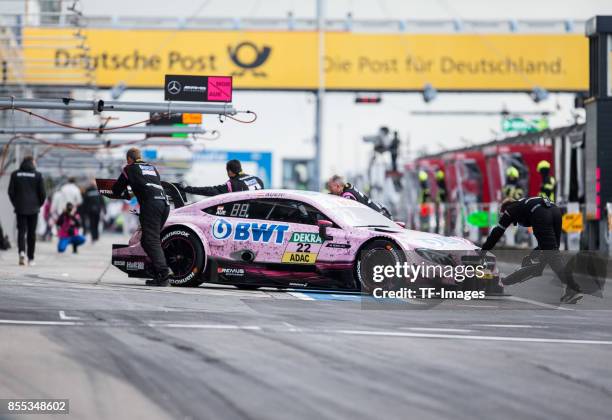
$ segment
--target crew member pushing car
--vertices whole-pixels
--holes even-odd
[[[264,189],[264,183],[259,177],[247,174],[242,171],[241,161],[237,160],[229,160],[226,164],[226,169],[229,179],[223,184],[215,186],[198,187],[186,186],[179,186],[184,192],[196,195],[211,196],[232,192]]]
[[[575,303],[583,297],[579,285],[575,282],[571,273],[565,271],[565,265],[559,252],[562,218],[560,209],[546,198],[540,197],[531,197],[518,200],[507,199],[502,202],[500,219],[498,225],[493,229],[482,247],[483,251],[491,250],[503,235],[506,228],[511,224],[519,224],[526,227],[531,227],[538,242],[536,250],[539,255],[539,264],[542,269],[548,264],[562,282],[566,284],[566,289],[560,301],[564,303]]]
[[[341,196],[345,198],[355,200],[365,205],[382,214],[391,220],[391,214],[384,206],[370,199],[369,197],[349,183],[345,183],[342,177],[338,175],[333,175],[328,181],[327,185],[331,194]]]
[[[160,233],[169,215],[170,207],[157,170],[154,166],[142,160],[140,150],[136,148],[130,148],[126,155],[127,164],[123,169],[121,174],[112,189],[114,195],[119,196],[123,195],[129,184],[140,205],[139,219],[142,231],[141,242],[142,247],[152,262],[154,279],[146,282],[147,285],[158,286],[168,286],[169,271],[161,245]]]

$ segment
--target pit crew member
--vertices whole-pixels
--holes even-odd
[[[552,269],[566,287],[565,292],[561,298],[561,303],[576,303],[583,297],[579,285],[575,282],[571,272],[565,272],[565,265],[559,252],[562,218],[560,209],[546,198],[538,197],[531,197],[518,200],[507,199],[502,202],[499,222],[491,232],[482,247],[483,254],[492,249],[502,236],[510,224],[519,224],[526,227],[531,227],[538,242],[537,251],[540,266],[542,269],[549,264]],[[503,279],[504,285],[508,283]],[[516,279],[512,283],[520,281]]]
[[[146,282],[147,285],[164,287],[169,285],[169,271],[161,245],[160,233],[169,215],[170,207],[166,194],[161,184],[159,173],[153,165],[142,160],[141,153],[138,148],[130,148],[126,155],[127,164],[123,169],[121,174],[113,186],[113,193],[117,196],[121,196],[129,185],[137,199],[140,206],[139,218],[142,230],[141,243],[142,247],[152,262],[154,279]]]
[[[226,164],[226,170],[229,178],[225,184],[214,186],[196,187],[180,185],[179,188],[183,190],[184,192],[196,195],[211,196],[232,192],[264,189],[264,183],[259,177],[247,174],[242,171],[241,161],[237,160],[229,160]]]

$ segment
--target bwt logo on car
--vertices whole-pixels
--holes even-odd
[[[212,226],[212,234],[215,239],[224,240],[231,237],[236,241],[246,241],[250,240],[254,242],[270,243],[274,235],[273,243],[282,244],[284,237],[284,233],[289,229],[289,225],[282,225],[262,223],[260,224],[252,222],[242,222],[238,223],[234,226],[225,219],[218,219]]]

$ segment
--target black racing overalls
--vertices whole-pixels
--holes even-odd
[[[139,218],[142,232],[141,239],[141,245],[151,261],[154,275],[156,279],[163,279],[167,278],[169,271],[161,245],[160,233],[169,215],[170,207],[164,190],[161,184],[159,173],[154,166],[139,159],[132,164],[125,166],[113,188],[113,193],[120,196],[129,184],[140,205],[140,211]]]
[[[211,196],[232,192],[264,189],[264,183],[259,177],[243,173],[240,174],[228,179],[226,183],[215,186],[199,187],[194,187],[188,186],[183,188],[184,192],[196,195]]]
[[[565,265],[559,252],[562,220],[561,210],[547,199],[540,197],[532,197],[518,200],[508,204],[500,219],[498,224],[492,231],[482,247],[483,251],[492,249],[504,233],[505,229],[512,224],[519,224],[526,227],[532,227],[534,235],[538,242],[538,254],[542,270],[548,264],[562,282],[575,291],[580,291],[580,287],[575,282],[571,273],[565,271]]]
[[[383,205],[372,200],[362,192],[354,187],[351,183],[346,183],[343,190],[342,197],[350,199],[355,200],[365,205],[382,214],[387,218],[391,219],[391,214]]]

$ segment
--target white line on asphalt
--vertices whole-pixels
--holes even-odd
[[[301,330],[288,322],[284,321],[283,324],[287,327],[288,327],[290,332],[298,332]]]
[[[302,300],[315,300],[315,299],[309,296],[304,293],[300,292],[289,292],[289,294]]]
[[[551,309],[564,310],[573,311],[574,309],[567,308],[559,306],[549,304],[529,299],[516,296],[503,296],[499,299],[506,300],[510,300],[519,302],[528,303],[533,305],[547,308]]]
[[[473,331],[474,330],[466,329],[442,328],[436,328],[414,327],[409,327],[407,328],[400,328],[403,329],[408,329],[414,331],[428,331],[449,332],[455,332],[460,333],[458,332],[468,333]]]
[[[0,320],[0,324],[15,325],[57,325],[66,326],[83,325],[83,323],[77,322],[72,322],[62,321],[64,322],[56,321],[41,321],[19,320]]]
[[[523,342],[544,343],[573,344],[591,344],[612,345],[612,341],[594,340],[563,339],[532,337],[513,337],[491,336],[465,335],[439,334],[414,333],[404,332],[382,331],[343,330],[325,330],[326,333],[332,333],[348,335],[378,336],[412,338],[442,338],[466,340],[501,341]]]
[[[78,317],[75,317],[67,316],[63,310],[60,310],[59,312],[59,316],[61,320],[79,320],[82,318]]]
[[[204,329],[225,330],[261,330],[261,327],[257,326],[246,326],[232,325],[198,324],[179,324],[153,323],[146,324],[151,327],[178,328]]]
[[[473,324],[471,325],[478,326],[486,327],[505,328],[537,328],[544,329],[549,327],[547,326],[536,326],[532,325],[512,324]]]

